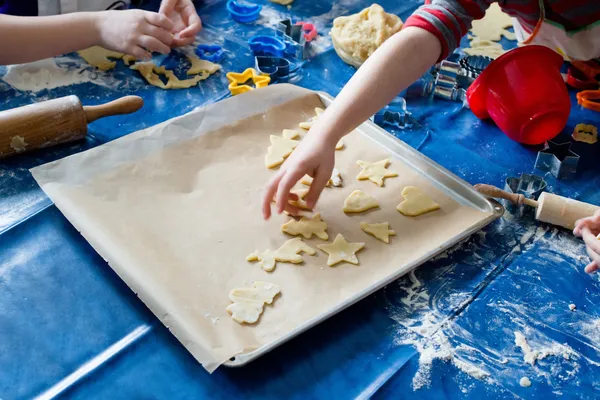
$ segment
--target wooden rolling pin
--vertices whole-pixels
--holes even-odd
[[[537,201],[532,199],[527,198],[521,194],[509,193],[491,185],[482,184],[478,184],[474,186],[478,192],[488,197],[505,199],[517,205],[523,204],[536,208],[536,219],[540,221],[563,227],[572,230],[577,220],[586,217],[592,216],[600,207],[590,204],[571,199],[545,192],[542,193]]]
[[[143,98],[136,96],[126,96],[102,105],[90,106],[83,106],[77,96],[73,95],[0,112],[0,159],[11,155],[58,144],[83,139],[87,133],[89,123],[103,117],[135,112],[143,106]]]

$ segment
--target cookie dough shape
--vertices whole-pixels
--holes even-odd
[[[331,177],[326,184],[326,187],[332,187],[330,186],[338,187],[342,187],[343,183],[340,171],[338,169],[334,168],[332,171],[332,173]],[[312,185],[313,179],[310,175],[305,175],[301,178],[300,183],[301,183],[308,186]]]
[[[344,204],[343,211],[346,213],[360,213],[374,208],[378,208],[379,204],[375,197],[367,194],[360,190],[355,190],[345,199]]]
[[[313,124],[324,111],[322,108],[317,107],[316,109],[315,107],[315,117],[312,118],[307,121],[299,123],[299,127],[305,130],[309,130],[311,129]]]
[[[303,262],[303,257],[299,254],[304,253],[309,255],[313,255],[317,252],[311,247],[303,242],[301,238],[294,238],[287,241],[277,250],[267,250],[263,252],[255,251],[246,258],[248,262],[258,261],[265,272],[272,272],[275,268],[277,262],[281,262],[299,264]]]
[[[598,140],[598,130],[596,126],[589,124],[579,124],[575,126],[572,136],[575,141],[581,142],[589,144],[595,144]]]
[[[348,243],[342,234],[338,234],[332,243],[317,245],[318,248],[329,255],[327,265],[331,267],[342,262],[347,262],[356,265],[360,264],[356,254],[357,252],[364,248],[365,244],[361,242],[353,243]]]
[[[502,36],[509,40],[516,40],[516,35],[506,29],[513,25],[512,18],[503,12],[497,3],[492,3],[488,9],[483,19],[475,21],[473,21],[470,40],[470,48],[464,49],[464,52],[469,55],[478,55],[487,56],[492,58],[496,58],[504,54],[506,51],[499,42]]]
[[[354,15],[338,17],[333,22],[333,26],[330,32],[334,48],[339,57],[345,62],[358,68],[366,61],[368,57],[372,54],[390,37],[401,30],[403,24],[401,19],[395,15],[386,13],[382,7],[376,3]]]
[[[274,168],[282,164],[287,157],[289,156],[299,143],[299,141],[294,139],[298,137],[298,133],[291,130],[284,130],[282,137],[274,135],[270,136],[271,145],[267,148],[267,153],[265,157],[265,166],[270,169]]]
[[[395,172],[387,169],[389,163],[389,159],[385,159],[374,163],[365,162],[367,161],[358,160],[357,163],[363,170],[358,174],[357,179],[360,180],[369,180],[380,186],[380,187],[384,185],[384,178],[395,177],[399,175]]]
[[[373,236],[384,243],[389,244],[389,240],[390,236],[394,236],[396,234],[394,230],[391,230],[388,222],[370,224],[366,222],[361,222],[360,226],[363,231]]]
[[[293,0],[269,0],[273,3],[279,4],[282,5],[289,5],[293,3],[295,1]]]
[[[264,304],[272,304],[274,299],[280,292],[280,287],[275,284],[259,281],[255,281],[252,288],[237,288],[232,290],[229,294],[229,298],[233,303],[225,308],[234,321],[241,324],[253,324],[257,322],[264,309]]]
[[[290,200],[289,203],[290,204],[296,207],[301,210],[309,211],[311,210],[308,206],[304,198],[308,192],[310,190],[308,189],[297,189],[290,192],[298,196],[298,200],[294,201],[295,200]]]
[[[203,74],[207,73],[210,75],[215,73],[221,69],[221,65],[211,62],[207,60],[203,60],[195,56],[187,56],[188,60],[190,61],[191,65],[186,74],[191,75]]]
[[[110,59],[122,59],[125,55],[122,53],[105,49],[99,46],[94,46],[77,52],[87,63],[94,66],[102,71],[106,71],[115,68],[117,62]]]
[[[326,231],[327,229],[327,224],[323,221],[322,221],[320,213],[316,213],[310,219],[304,216],[299,220],[292,219],[281,226],[282,232],[287,233],[294,236],[301,235],[308,240],[314,235],[320,239],[324,240],[328,240],[329,237]]]
[[[397,210],[404,215],[409,216],[417,216],[439,209],[440,206],[418,188],[413,186],[408,186],[403,189],[401,194],[404,199],[397,207]]]
[[[163,66],[159,67],[150,62],[145,62],[143,63],[137,63],[130,67],[131,69],[139,71],[149,84],[156,86],[162,89],[182,89],[194,86],[200,81],[208,78],[210,74],[206,72],[204,72],[189,79],[181,80],[177,78],[173,71],[167,69]],[[166,84],[160,79],[159,74],[165,75],[168,79]]]

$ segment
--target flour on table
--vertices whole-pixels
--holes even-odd
[[[516,331],[514,332],[515,338],[515,345],[521,349],[524,355],[523,359],[527,363],[533,366],[537,360],[541,360],[549,356],[562,356],[565,360],[569,360],[574,353],[569,347],[555,343],[550,347],[546,347],[536,350],[532,349],[523,333]]]

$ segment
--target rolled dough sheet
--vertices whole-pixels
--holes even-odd
[[[389,276],[409,271],[408,265],[429,252],[436,252],[443,243],[486,218],[486,214],[458,203],[433,187],[430,182],[357,131],[345,137],[347,148],[336,153],[336,166],[344,176],[353,177],[360,171],[355,160],[379,160],[389,157],[399,177],[387,180],[385,188],[379,188],[367,181],[347,180],[343,188],[324,191],[316,211],[322,213],[332,239],[340,232],[353,241],[366,241],[366,248],[360,254],[360,266],[341,264],[335,268],[326,267],[327,255],[304,256],[304,264],[280,266],[270,274],[246,261],[247,255],[257,249],[276,249],[290,238],[281,233],[281,225],[290,218],[279,214],[266,223],[260,213],[261,192],[266,182],[275,172],[264,168],[264,156],[270,135],[281,135],[282,129],[293,129],[314,114],[314,107],[324,107],[316,93],[291,85],[274,85],[225,100],[103,145],[32,170],[34,177],[56,205],[97,251],[202,365],[211,372],[234,355],[251,351],[282,338],[298,327],[319,316]],[[226,311],[229,289],[265,280],[280,287],[283,294],[254,327],[241,326],[230,318]],[[364,234],[358,225],[362,217],[349,217],[341,210],[344,199],[355,189],[381,191],[380,209],[374,215],[378,220],[390,222],[397,234],[391,246]],[[441,210],[414,218],[405,217],[396,211],[402,188],[409,185],[417,186],[441,204]],[[313,248],[324,242],[314,237],[305,242]],[[216,325],[204,317],[207,313],[219,319]]]

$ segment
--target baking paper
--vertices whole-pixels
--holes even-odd
[[[357,181],[357,160],[377,161],[391,155],[358,131],[344,138],[345,148],[336,152],[336,165],[343,177],[343,188],[326,188],[317,207],[328,226],[330,241],[340,232],[350,241],[367,243],[365,249],[358,253],[360,265],[340,264],[334,268],[326,266],[327,255],[319,250],[314,257],[304,255],[305,263],[298,265],[279,263],[273,272],[267,273],[257,264],[247,262],[246,257],[255,250],[276,249],[289,239],[281,230],[281,225],[290,218],[280,214],[265,222],[261,215],[261,192],[266,182],[276,171],[266,169],[264,162],[270,135],[280,135],[283,129],[299,129],[297,124],[314,116],[314,108],[323,106],[316,93],[290,85],[275,85],[214,104],[87,151],[32,169],[34,177],[60,210],[127,284],[210,373],[234,355],[251,351],[284,338],[293,330],[337,307],[389,276],[408,269],[408,265],[428,253],[435,252],[449,240],[486,218],[488,214],[458,203],[433,187],[429,180],[392,157],[389,168],[398,172],[400,177],[385,179],[385,188],[368,181]],[[250,286],[255,279],[280,285],[281,293],[254,326],[239,325],[226,313],[230,289]],[[442,206],[440,210],[413,218],[402,216],[396,209],[405,185],[416,185]],[[376,197],[382,208],[358,215],[346,216],[342,210],[344,199],[357,188]],[[363,222],[388,222],[397,233],[387,245],[362,232],[359,225]],[[314,247],[323,241],[314,238],[305,242]]]

